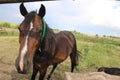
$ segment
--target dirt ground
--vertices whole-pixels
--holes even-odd
[[[103,72],[94,72],[80,73],[71,73],[67,72],[65,73],[65,77],[66,79],[64,80],[120,80],[120,76],[110,75]]]
[[[30,75],[32,74],[21,75],[23,74],[18,74],[16,70],[15,71],[15,66],[13,65],[0,62],[0,80],[30,80]]]
[[[115,76],[106,74],[103,72],[96,72],[82,73],[73,73],[75,74],[66,72],[65,75],[65,79],[63,80],[120,80],[120,76]],[[23,75],[18,73],[17,72],[14,65],[9,64],[1,62],[0,63],[0,80],[30,80],[31,74],[27,74]]]

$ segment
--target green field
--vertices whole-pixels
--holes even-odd
[[[119,67],[120,69],[120,39],[119,37],[105,36],[104,37],[97,35],[98,36],[93,36],[79,33],[75,31],[72,31],[75,36],[76,37],[78,50],[81,51],[81,56],[79,60],[79,65],[75,71],[76,72],[89,72],[98,70],[96,69],[102,66],[107,67]],[[2,63],[7,65],[14,66],[14,64],[16,58],[18,54],[19,43],[18,40],[18,34],[19,34],[17,29],[16,28],[6,28],[6,30],[8,34],[6,35],[0,35],[0,63]],[[68,59],[59,65],[58,66],[54,73],[52,77],[52,80],[63,80],[64,74],[62,74],[66,71],[69,71],[70,73],[70,62],[69,57]],[[9,33],[14,29],[15,30],[15,34],[17,35],[9,35]],[[27,76],[31,77],[31,74],[27,74],[22,80],[27,80],[28,77],[25,77]],[[18,75],[15,77],[20,76],[22,75]],[[16,78],[16,80],[20,80],[18,79]],[[14,68],[16,67],[12,67]],[[1,71],[0,73],[1,75]]]
[[[0,36],[18,36],[18,29],[17,31],[18,27],[18,24],[14,23],[4,22],[5,21],[0,21]]]

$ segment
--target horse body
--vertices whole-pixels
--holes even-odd
[[[64,61],[69,55],[73,53],[73,54],[77,52],[72,52],[75,50],[72,50],[76,48],[76,42],[74,37],[70,32],[66,31],[62,31],[56,35],[56,43],[55,56],[54,56],[56,60],[54,61],[61,60],[59,61]]]
[[[59,63],[60,63],[70,56],[71,62],[71,72],[73,72],[75,66],[78,65],[78,53],[76,51],[76,42],[74,37],[72,33],[68,31],[62,31],[56,34],[54,34],[54,38],[48,38],[51,40],[46,40],[46,38],[44,39],[42,44],[41,47],[42,48],[41,51],[37,50],[33,58],[33,65],[34,63],[33,74],[31,80],[34,80],[36,75],[36,72],[40,71],[38,72],[40,72],[40,76],[39,80],[43,80],[46,73],[46,71],[49,66],[49,65],[53,65],[53,69],[52,70],[48,76],[47,80],[48,79],[49,80],[53,72]],[[44,41],[51,41],[49,42],[47,43],[49,44],[44,43]],[[47,34],[46,32],[46,36],[47,38]],[[43,72],[45,73],[42,73]]]
[[[54,38],[52,35],[50,39],[49,37],[46,41],[45,39],[45,42],[43,42],[41,47],[42,49],[40,50],[45,51],[46,51],[52,55],[52,57],[53,55],[55,59],[57,59],[63,60],[67,58],[67,56],[71,54],[72,52],[72,50],[75,44],[76,44],[75,41],[74,37],[70,32],[66,31],[61,31],[63,32],[60,32],[54,35]],[[46,39],[47,37],[47,32],[46,34]],[[48,36],[50,37],[49,34]],[[54,60],[56,61],[58,60]]]
[[[19,54],[16,60],[16,68],[18,72],[23,74],[27,73],[28,70],[33,57],[33,73],[31,79],[31,80],[35,80],[35,77],[38,72],[40,73],[39,80],[43,80],[45,76],[47,69],[49,65],[53,65],[53,68],[47,78],[49,80],[51,76],[58,64],[64,61],[69,56],[70,56],[71,62],[71,72],[73,72],[75,66],[78,65],[78,54],[77,50],[76,41],[74,36],[71,32],[67,31],[62,31],[58,33],[55,34],[52,29],[50,29],[46,23],[43,19],[43,18],[45,14],[45,8],[42,4],[38,15],[36,12],[32,12],[28,13],[22,2],[22,4],[20,6],[20,11],[22,15],[23,15],[25,19],[24,20],[19,27],[20,34],[19,38],[20,46],[19,50]]]

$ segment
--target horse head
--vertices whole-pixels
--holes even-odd
[[[39,13],[38,13],[34,11],[33,11],[29,13],[28,12],[23,3],[21,3],[20,6],[20,12],[23,17],[24,15],[24,20],[22,22],[19,26],[18,28],[20,33],[19,36],[19,41],[20,45],[19,50],[19,54],[16,60],[16,63],[15,63],[17,71],[20,73],[24,74],[27,73],[28,70],[32,61],[33,57],[34,54],[37,49],[39,48],[41,40],[42,40],[43,29],[44,27],[42,26],[45,26],[45,22],[44,22],[43,18],[45,15],[45,7],[42,3],[40,9],[39,8]]]

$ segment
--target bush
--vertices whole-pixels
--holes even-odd
[[[6,22],[1,25],[6,28],[10,28],[11,25],[9,25],[11,24]]]
[[[4,28],[8,28],[17,29],[19,24],[14,23],[4,22],[0,21],[0,29]]]

